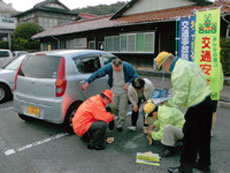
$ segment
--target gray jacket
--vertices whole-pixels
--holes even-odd
[[[138,104],[138,96],[137,92],[134,87],[130,84],[128,90],[128,97],[132,105],[135,106]],[[145,78],[144,79],[145,83],[144,88],[144,95],[146,100],[148,100],[150,97],[153,91],[154,91],[154,87],[152,83],[149,79]]]

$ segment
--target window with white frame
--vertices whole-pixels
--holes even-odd
[[[66,49],[72,49],[73,47],[73,40],[66,40]]]
[[[127,38],[128,52],[135,52],[136,50],[136,34],[131,34],[127,36],[128,40]]]
[[[127,36],[120,36],[120,51],[125,52],[123,51],[127,51]]]
[[[39,17],[38,20],[38,24],[44,28],[46,29],[51,28],[57,25],[58,25],[58,19],[50,18],[43,17]]]
[[[154,33],[145,33],[144,36],[144,51],[147,52],[154,52],[154,45],[155,37]]]
[[[120,52],[127,52],[144,53],[154,53],[155,32],[146,32],[144,33],[133,33],[120,35]]]
[[[106,37],[105,38],[105,49],[106,51],[117,52],[119,51],[119,36],[108,36]]]
[[[83,48],[87,48],[87,39],[85,38],[78,38],[74,39],[74,48],[80,49]]]
[[[154,51],[155,43],[154,45],[155,39],[155,33],[153,32],[143,32],[141,33],[132,33],[122,34],[119,36],[111,36],[105,37],[105,50],[108,51],[112,52],[131,53],[154,53]]]

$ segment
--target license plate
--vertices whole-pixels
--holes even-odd
[[[35,116],[39,116],[40,114],[40,108],[32,106],[28,106],[28,114],[35,115]]]

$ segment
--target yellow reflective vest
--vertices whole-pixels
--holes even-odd
[[[172,106],[176,107],[180,106],[184,108],[188,108],[196,105],[200,103],[209,95],[210,95],[210,90],[207,84],[206,78],[205,75],[201,69],[201,68],[192,62],[186,61],[187,60],[178,59],[176,62],[171,74],[171,82],[173,87],[174,93],[174,94],[173,98],[165,103],[168,106]]]
[[[158,118],[154,123],[157,128],[159,128],[159,130],[157,131],[153,131],[152,133],[152,137],[153,139],[158,141],[162,139],[164,133],[164,129],[165,125],[170,124],[179,128],[182,128],[184,124],[185,120],[184,119],[184,115],[178,108],[174,107],[169,107],[165,105],[161,106],[159,106],[158,111]]]

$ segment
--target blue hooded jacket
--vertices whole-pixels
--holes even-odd
[[[87,82],[90,83],[94,81],[96,79],[102,77],[106,75],[108,75],[109,79],[108,77],[108,84],[111,88],[113,85],[113,72],[112,63],[110,63],[106,65],[95,72],[88,78]],[[125,83],[130,82],[128,83],[132,83],[133,80],[138,76],[136,72],[132,66],[132,65],[127,62],[123,61],[122,60],[124,76],[125,80]]]

